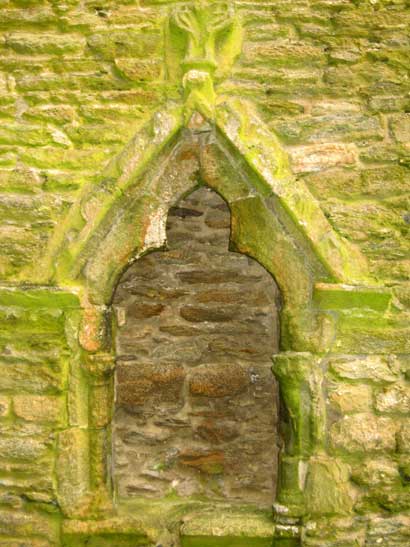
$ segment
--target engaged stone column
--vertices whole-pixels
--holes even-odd
[[[347,465],[328,455],[326,451],[326,410],[324,390],[324,374],[319,356],[307,353],[285,353],[275,356],[273,370],[279,381],[281,394],[287,415],[283,423],[285,438],[285,449],[280,459],[277,505],[276,512],[291,516],[297,516],[307,514],[324,514],[345,513],[352,509],[353,501],[353,493],[349,483],[349,474]]]

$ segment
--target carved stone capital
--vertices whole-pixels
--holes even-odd
[[[91,382],[94,384],[104,383],[110,380],[115,368],[115,357],[112,353],[106,352],[98,352],[100,353],[86,355],[83,361],[83,367],[90,378]]]

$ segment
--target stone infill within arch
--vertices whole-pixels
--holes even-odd
[[[157,499],[172,493],[187,498],[200,495],[214,501],[228,500],[270,508],[275,498],[279,444],[277,385],[271,370],[271,357],[279,348],[278,310],[279,294],[272,277],[255,261],[241,254],[229,252],[230,216],[228,207],[216,193],[202,186],[169,210],[166,250],[152,253],[136,261],[123,275],[115,293],[114,304],[119,320],[116,338],[116,396],[113,435],[113,476],[118,501],[142,496]]]

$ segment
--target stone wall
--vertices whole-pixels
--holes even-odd
[[[410,363],[410,254],[409,221],[410,155],[409,4],[404,0],[270,0],[234,3],[241,30],[238,51],[223,51],[233,62],[214,75],[215,111],[220,111],[228,99],[239,98],[242,112],[256,111],[260,124],[246,132],[247,138],[269,129],[289,158],[294,178],[284,194],[260,185],[261,170],[254,172],[254,200],[266,198],[282,229],[275,233],[262,208],[246,206],[240,174],[246,162],[242,157],[226,169],[224,186],[240,190],[233,199],[239,236],[256,229],[245,242],[250,250],[263,245],[265,262],[288,262],[301,321],[311,325],[312,333],[306,344],[291,328],[274,366],[288,415],[282,426],[288,442],[281,461],[274,525],[272,515],[195,515],[180,527],[185,547],[206,542],[210,533],[246,538],[246,546],[272,543],[273,534],[308,547],[403,547],[409,545]],[[100,198],[108,193],[109,183],[118,179],[110,163],[158,108],[168,109],[186,97],[180,78],[182,39],[170,47],[167,20],[172,2],[121,0],[1,0],[0,11],[0,546],[9,547],[83,546],[88,541],[105,547],[119,528],[123,545],[156,545],[151,523],[105,522],[110,506],[100,491],[110,491],[110,479],[102,462],[110,453],[110,344],[102,334],[111,320],[108,304],[89,299],[87,273],[81,264],[77,277],[46,272],[41,259],[61,239],[67,246],[52,265],[63,271],[71,256],[83,256],[83,241],[68,250],[84,219],[93,218]],[[316,276],[307,257],[295,265],[290,251],[277,254],[271,249],[282,244],[292,219],[295,225],[294,247],[321,256],[315,243],[303,239],[318,210],[306,222],[276,203],[293,195],[304,181],[334,232],[363,253],[370,270],[369,283],[339,280],[338,275]],[[99,195],[75,210],[82,193],[97,186],[108,163],[110,170]],[[293,197],[300,209],[309,212],[312,204]],[[151,207],[154,193],[146,192],[145,211]],[[256,158],[262,149],[249,145],[248,155]],[[267,226],[273,236],[256,241]],[[157,127],[144,142],[153,141],[161,131]],[[316,241],[326,241],[327,232],[318,231]],[[278,150],[269,144],[272,163]],[[151,515],[151,506],[134,513]],[[255,215],[243,221],[240,211]],[[305,279],[310,276],[312,284],[306,292]],[[328,245],[337,254],[335,238]]]
[[[119,497],[139,496],[160,497],[173,491],[180,496],[204,495],[212,499],[224,498],[269,507],[275,498],[278,447],[280,443],[277,427],[278,408],[276,383],[271,370],[271,356],[278,351],[277,306],[279,295],[274,281],[260,265],[240,254],[229,252],[230,215],[228,207],[216,193],[201,187],[170,210],[167,228],[167,250],[147,255],[136,262],[123,276],[116,290],[114,301],[120,323],[117,335],[116,408],[114,432],[114,477],[117,483]]]

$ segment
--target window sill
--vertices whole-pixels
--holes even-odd
[[[297,526],[284,531],[283,526],[276,527],[271,511],[257,509],[252,506],[234,505],[220,502],[214,503],[192,500],[187,501],[173,500],[150,501],[146,499],[142,501],[136,500],[120,505],[116,513],[99,520],[65,520],[63,527],[63,547],[112,547],[132,547],[155,546],[160,543],[164,547],[171,547],[166,544],[162,544],[160,538],[164,530],[170,530],[180,537],[181,547],[297,547],[299,543]]]

